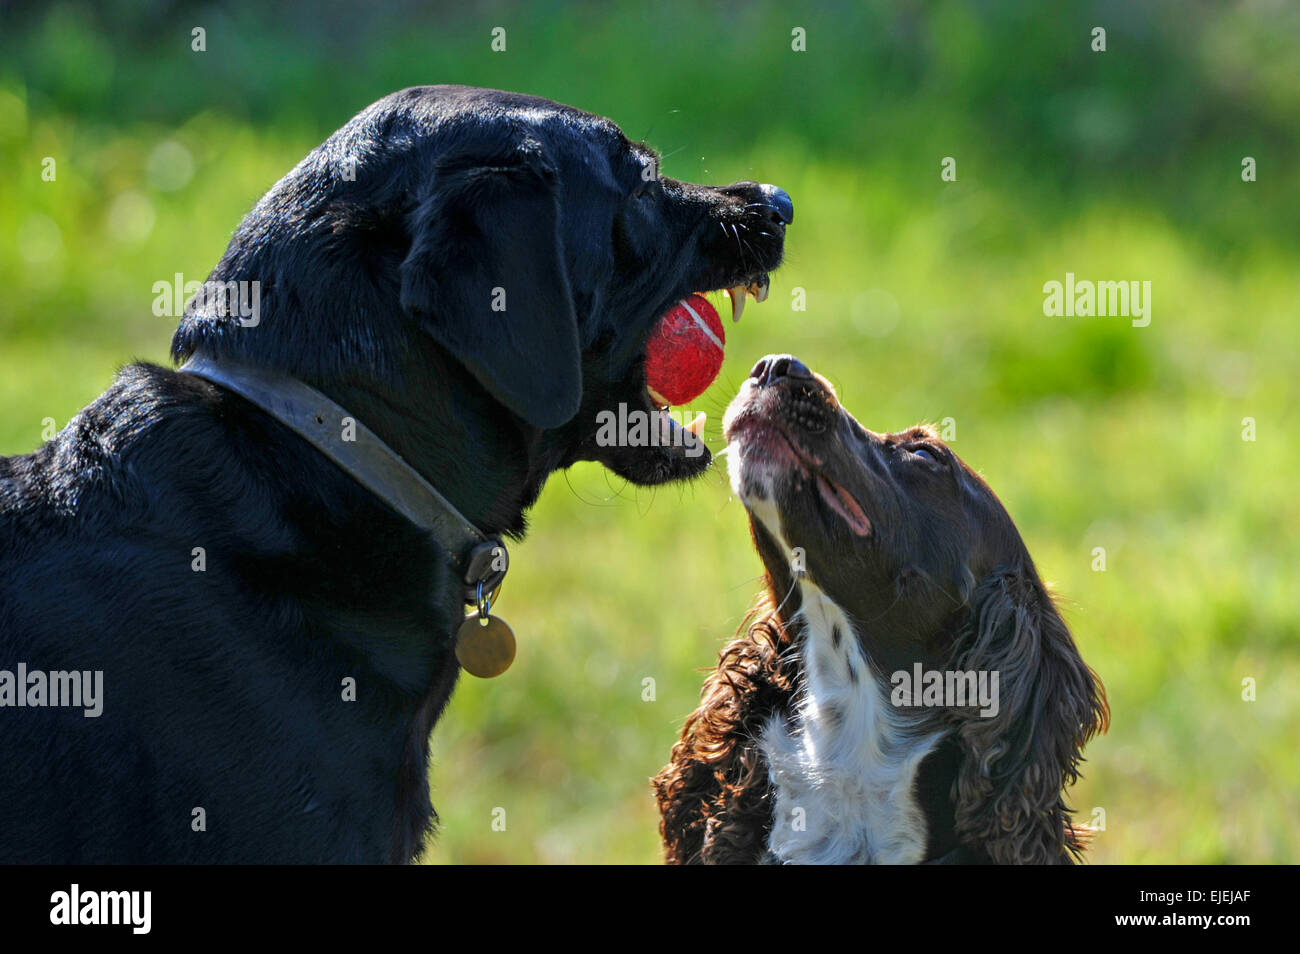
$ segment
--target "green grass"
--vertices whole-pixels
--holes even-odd
[[[1276,163],[1253,185],[1238,179],[1243,149],[1294,157],[1294,136],[1250,145],[1234,119],[1180,151],[1134,137],[1128,153],[1089,154],[1066,170],[1053,150],[1014,154],[991,68],[1049,72],[1042,30],[1021,63],[945,4],[927,78],[883,85],[878,103],[861,92],[828,110],[772,100],[772,135],[761,137],[763,90],[802,86],[789,74],[727,74],[748,52],[722,41],[702,66],[730,118],[719,132],[694,113],[650,140],[666,148],[665,173],[716,182],[753,174],[790,190],[798,212],[771,299],[728,330],[728,358],[718,383],[690,410],[706,410],[715,449],[722,409],[757,356],[787,349],[830,377],[861,422],[879,430],[953,417],[956,449],[998,491],[1059,594],[1082,652],[1107,684],[1114,718],[1110,735],[1095,741],[1073,801],[1086,819],[1103,807],[1107,820],[1092,857],[1099,862],[1282,862],[1300,857],[1300,772],[1294,750],[1300,715],[1296,566],[1300,566],[1295,305],[1300,296],[1290,192]],[[758,585],[745,517],[718,468],[690,485],[639,491],[592,465],[553,476],[518,547],[499,609],[521,641],[515,668],[495,682],[465,678],[434,736],[433,794],[444,823],[429,862],[653,862],[660,856],[648,779],[661,767],[720,645],[733,633]],[[0,83],[0,285],[0,454],[37,447],[46,417],[62,426],[132,357],[163,360],[174,322],[149,313],[154,280],[206,275],[243,212],[330,127],[176,108],[185,118],[105,118],[96,90],[37,94],[14,78]],[[611,52],[635,22],[615,14],[592,22],[588,41],[566,47],[562,25],[518,35],[538,52],[494,66],[460,48],[416,77],[414,39],[365,76],[376,86],[454,78],[549,93],[611,114],[636,136],[696,93],[687,79],[691,47],[666,51],[674,68],[651,78]],[[1069,271],[1082,278],[1151,280],[1154,317],[1146,329],[1120,319],[1043,317],[1041,285]],[[180,184],[150,172],[150,157],[163,141],[179,142],[193,159],[193,176]],[[1032,109],[1040,93],[1017,86],[1024,136],[1066,121]],[[1296,91],[1281,81],[1253,115],[1283,114]],[[956,153],[959,181],[939,182],[939,157]],[[1192,110],[1199,91],[1161,100],[1164,108]],[[40,181],[40,159],[59,157],[57,183]],[[146,68],[119,56],[116,83]],[[1140,101],[1117,79],[1108,103]],[[807,290],[807,312],[791,311],[793,288]],[[1092,571],[1094,546],[1107,549],[1106,572]],[[1245,677],[1257,681],[1257,702],[1240,698]],[[1256,419],[1257,441],[1240,439],[1245,417]],[[655,679],[655,701],[643,701],[644,679]],[[506,831],[492,828],[496,808],[505,809]]]

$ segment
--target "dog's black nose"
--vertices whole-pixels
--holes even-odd
[[[751,371],[749,377],[763,386],[770,386],[784,379],[811,381],[813,376],[809,369],[800,361],[792,355],[769,355],[759,360]]]
[[[793,206],[791,198],[783,189],[771,184],[760,184],[759,189],[764,206],[773,222],[780,225],[787,225],[793,223]]]

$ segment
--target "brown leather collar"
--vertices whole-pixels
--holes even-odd
[[[194,354],[178,370],[195,375],[241,396],[291,429],[373,494],[413,524],[429,533],[449,554],[456,571],[463,577],[465,603],[470,604],[499,587],[508,566],[508,555],[500,539],[483,534],[405,460],[349,412],[318,391],[289,375],[224,360],[220,362]]]

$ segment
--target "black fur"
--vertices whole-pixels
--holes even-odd
[[[427,782],[428,734],[450,696],[458,673],[450,639],[463,611],[447,554],[280,424],[233,394],[188,374],[136,363],[46,447],[0,462],[0,669],[103,670],[105,708],[97,719],[68,708],[0,708],[0,862],[406,862],[417,855],[434,820]],[[357,115],[271,189],[240,225],[210,281],[261,283],[259,322],[247,328],[211,300],[190,307],[173,340],[176,361],[197,352],[283,370],[323,391],[385,439],[485,532],[518,535],[547,475],[580,459],[598,460],[639,484],[693,476],[709,461],[672,448],[596,446],[597,413],[623,403],[646,410],[642,349],[656,318],[687,293],[752,282],[780,263],[785,221],[754,182],[713,189],[639,174],[654,157],[607,120],[538,98],[463,87],[423,87],[395,93]],[[343,679],[356,679],[356,702],[343,702]],[[490,308],[496,288],[504,288],[506,311]],[[206,831],[192,830],[197,808],[206,814]],[[195,548],[203,548],[206,570],[194,570]]]

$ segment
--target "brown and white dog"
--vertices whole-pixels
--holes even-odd
[[[724,423],[733,488],[748,510],[754,541],[766,567],[767,588],[739,636],[725,648],[665,768],[655,780],[668,861],[679,863],[1069,863],[1082,851],[1084,833],[1073,825],[1062,791],[1076,780],[1083,744],[1107,726],[1109,714],[1102,685],[1081,658],[1011,519],[988,486],[927,427],[882,435],[863,428],[840,404],[831,385],[786,354],[760,360],[729,409]]]

